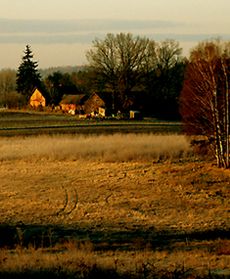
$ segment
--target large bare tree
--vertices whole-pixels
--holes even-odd
[[[135,86],[139,85],[141,79],[145,71],[146,62],[149,55],[153,50],[153,43],[148,39],[137,36],[135,37],[129,33],[127,34],[121,33],[116,35],[108,33],[104,40],[98,39],[94,40],[92,49],[88,51],[87,56],[89,63],[100,76],[103,76],[107,87],[113,94],[117,108],[122,109],[125,105],[127,96],[128,96]]]
[[[185,126],[185,131],[189,134],[196,134],[205,135],[212,144],[218,167],[230,168],[229,159],[229,97],[230,75],[230,44],[217,41],[201,42],[196,48],[192,50],[186,72],[186,77],[180,99],[182,116]]]

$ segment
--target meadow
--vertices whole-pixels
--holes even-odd
[[[194,154],[189,139],[180,134],[130,133],[77,134],[57,134],[52,133],[40,135],[0,137],[0,221],[0,278],[177,278],[229,278],[230,271],[229,202],[230,171],[216,168],[214,162]]]

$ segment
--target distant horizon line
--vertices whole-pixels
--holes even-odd
[[[148,38],[157,42],[165,40],[170,39],[180,42],[193,42],[198,41],[196,42],[215,39],[219,39],[225,41],[230,39],[230,34],[222,33],[223,34],[217,33],[202,33],[198,34],[184,33],[149,33],[141,34],[129,32],[117,32],[113,33],[113,32],[102,33],[100,32],[80,34],[81,33],[61,34],[56,34],[52,35],[48,34],[19,34],[15,33],[7,34],[3,34],[2,35],[0,31],[0,44],[35,44],[43,45],[50,44],[88,44],[92,43],[96,39],[103,40],[107,34],[111,33],[115,34],[124,33],[130,33],[135,36],[143,37]]]
[[[74,68],[85,68],[89,66],[90,65],[85,64],[79,65],[81,64],[77,65],[77,64],[75,65],[66,65],[52,66],[42,67],[38,67],[38,71],[45,71],[55,69],[63,69],[61,68],[65,69],[66,67],[66,69],[71,68],[69,69]],[[0,72],[6,70],[18,71],[17,70],[17,68],[11,67],[0,67]]]

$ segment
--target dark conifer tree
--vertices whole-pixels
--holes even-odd
[[[27,101],[31,95],[32,92],[35,87],[40,87],[41,85],[41,78],[40,74],[37,69],[38,65],[37,61],[33,61],[33,54],[29,45],[26,45],[25,52],[24,50],[24,55],[22,58],[22,62],[19,67],[17,73],[17,78],[16,82],[17,86],[17,91],[26,97]]]

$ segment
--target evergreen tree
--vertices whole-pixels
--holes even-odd
[[[41,78],[40,74],[37,69],[38,65],[37,61],[33,61],[33,54],[29,45],[26,45],[26,48],[24,52],[24,56],[22,58],[22,62],[19,67],[17,73],[17,81],[16,79],[17,87],[17,91],[26,97],[27,101],[31,95],[32,92],[35,87],[40,87],[41,85]]]

